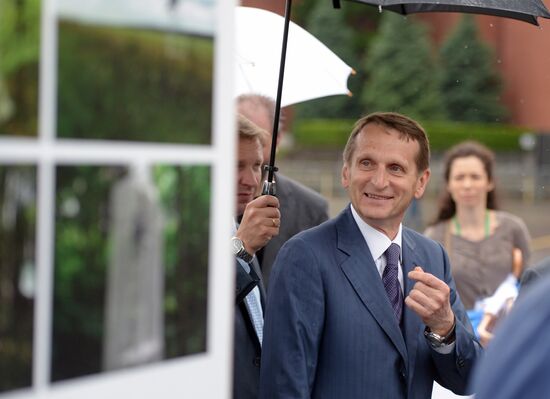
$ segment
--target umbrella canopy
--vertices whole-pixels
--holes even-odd
[[[406,15],[409,14],[423,12],[456,12],[480,14],[491,15],[515,19],[538,25],[537,17],[550,18],[550,14],[541,0],[353,0],[363,3],[379,7],[379,9],[385,9]],[[339,8],[339,0],[333,0],[335,7]]]
[[[262,9],[247,7],[236,7],[235,13],[237,68],[235,95],[252,93],[265,95],[276,99],[281,55],[280,49],[283,35],[284,17]],[[353,69],[315,37],[295,23],[290,22],[289,26],[286,65],[281,103],[282,107],[316,98],[334,95],[351,94],[348,89],[347,82],[350,73],[354,73]]]

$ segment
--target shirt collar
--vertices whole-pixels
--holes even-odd
[[[399,244],[400,252],[400,259],[402,259],[402,224],[399,225],[398,232],[394,240],[390,240],[386,235],[372,227],[364,221],[351,204],[351,210],[353,217],[357,224],[369,248],[374,260],[375,261],[382,256],[389,246],[393,243]]]

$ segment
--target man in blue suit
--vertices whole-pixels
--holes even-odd
[[[407,117],[394,113],[375,113],[361,119],[356,123],[344,151],[342,182],[352,202],[339,216],[292,238],[281,249],[272,272],[265,323],[260,383],[260,398],[350,398],[430,398],[434,380],[458,394],[466,394],[470,372],[481,351],[459,298],[450,271],[449,259],[441,245],[401,225],[404,215],[412,199],[422,196],[429,178],[429,146],[426,134],[420,125]]]

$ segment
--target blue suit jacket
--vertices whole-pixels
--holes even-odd
[[[279,230],[279,234],[271,239],[262,249],[261,267],[265,286],[269,291],[269,277],[276,257],[280,249],[286,241],[296,234],[302,231],[320,224],[328,219],[328,203],[321,195],[305,186],[279,173],[275,173],[277,196],[280,203],[279,210],[281,214],[281,224]]]
[[[296,236],[285,244],[276,260],[267,302],[260,386],[260,398],[430,398],[434,380],[457,393],[465,394],[469,375],[474,362],[481,352],[481,348],[473,336],[472,329],[455,289],[447,256],[441,245],[409,229],[403,228],[403,265],[405,297],[415,284],[405,277],[417,265],[447,283],[451,289],[451,302],[456,318],[456,345],[453,353],[442,355],[430,348],[423,334],[425,326],[416,314],[404,306],[402,331],[394,316],[380,277],[369,250],[348,206],[338,217]]]

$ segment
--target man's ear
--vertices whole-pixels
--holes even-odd
[[[349,175],[349,168],[346,162],[343,166],[342,168],[341,183],[343,187],[347,189],[349,185],[350,176]]]
[[[417,182],[417,186],[414,195],[415,199],[419,199],[423,196],[431,175],[431,172],[429,168],[422,172],[418,178]]]

